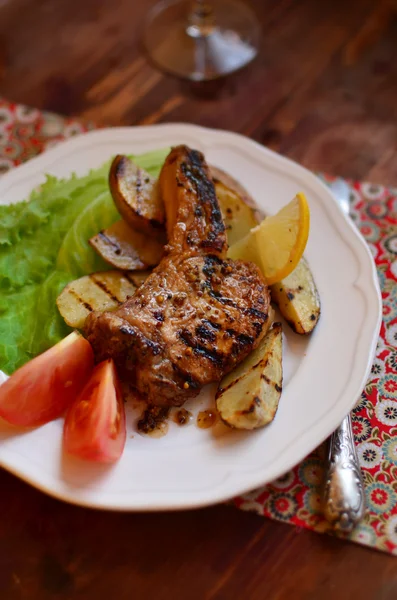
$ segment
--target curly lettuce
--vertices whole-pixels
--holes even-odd
[[[67,179],[61,179],[48,175],[44,184],[32,193],[28,200],[7,206],[0,205],[0,369],[9,374],[29,360],[62,339],[70,330],[63,321],[56,307],[56,298],[66,284],[77,277],[93,272],[110,268],[88,244],[88,239],[104,228],[109,226],[119,218],[108,188],[108,175],[110,160],[81,178],[74,175]],[[133,157],[135,162],[154,176],[158,175],[169,149],[164,149]]]

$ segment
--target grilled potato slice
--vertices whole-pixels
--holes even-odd
[[[216,395],[216,406],[221,418],[227,425],[239,429],[249,430],[262,427],[272,421],[276,413],[282,389],[282,328],[280,323],[275,323],[265,336],[258,347],[235,369],[225,377],[221,382]]]
[[[159,232],[163,232],[165,225],[165,216],[163,203],[160,194],[158,182],[145,171],[136,165],[126,156],[117,154],[111,165],[109,175],[109,186],[115,204],[123,219],[132,227],[151,236],[159,236]]]
[[[82,277],[68,284],[58,297],[56,302],[60,313],[69,326],[79,329],[83,327],[86,318],[90,312],[97,311],[114,310],[122,303],[134,294],[141,281],[132,274],[116,270],[101,272]]]
[[[277,304],[282,315],[294,331],[299,334],[308,334],[312,332],[316,325],[319,319],[321,311],[320,298],[311,271],[305,258],[302,258],[293,272],[287,277],[279,282],[271,286],[271,296],[273,301]]]
[[[89,240],[90,244],[106,262],[115,267],[124,270],[143,270],[156,265],[160,262],[163,252],[163,246],[159,241],[131,228],[123,219],[115,223],[110,227],[100,232]]]
[[[216,194],[219,201],[226,228],[229,247],[247,235],[251,229],[257,225],[257,221],[254,210],[245,202],[243,197],[220,181],[214,179]]]
[[[215,185],[220,182],[225,186],[230,189],[242,199],[244,203],[251,207],[255,212],[258,212],[257,218],[257,222],[261,221],[265,215],[259,210],[255,201],[246,188],[237,180],[228,173],[218,167],[210,166],[210,171],[213,181]]]

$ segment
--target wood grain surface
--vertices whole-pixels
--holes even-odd
[[[134,0],[1,0],[0,5],[0,93],[8,99],[106,124],[143,124],[184,121],[241,132],[315,170],[397,185],[397,18],[390,0],[258,0],[253,3],[263,28],[262,53],[251,66],[239,74],[209,85],[193,86],[163,75],[151,66],[142,53],[140,38],[143,16],[154,2]],[[326,536],[302,531],[224,506],[175,514],[111,514],[69,506],[45,496],[4,472],[0,472],[0,600],[84,599],[229,600],[239,599],[314,600],[395,600],[397,596],[397,564],[395,558]]]

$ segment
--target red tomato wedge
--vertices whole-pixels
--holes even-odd
[[[102,362],[96,366],[84,388],[70,407],[67,413],[64,426],[64,450],[68,453],[83,459],[108,463],[114,462],[120,458],[124,448],[126,437],[125,412],[119,381],[113,360],[109,359]]]
[[[93,369],[94,361],[93,352],[89,342],[77,332],[73,332],[57,344],[21,367],[4,383],[0,387],[0,416],[13,425],[28,427],[39,426],[59,417],[74,399],[84,385]]]

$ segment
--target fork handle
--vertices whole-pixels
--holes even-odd
[[[365,495],[363,482],[353,437],[351,419],[349,414],[331,436],[329,444],[328,469],[326,476],[324,491],[324,515],[329,522],[333,524],[334,528],[340,531],[350,532],[363,517],[365,512]]]

